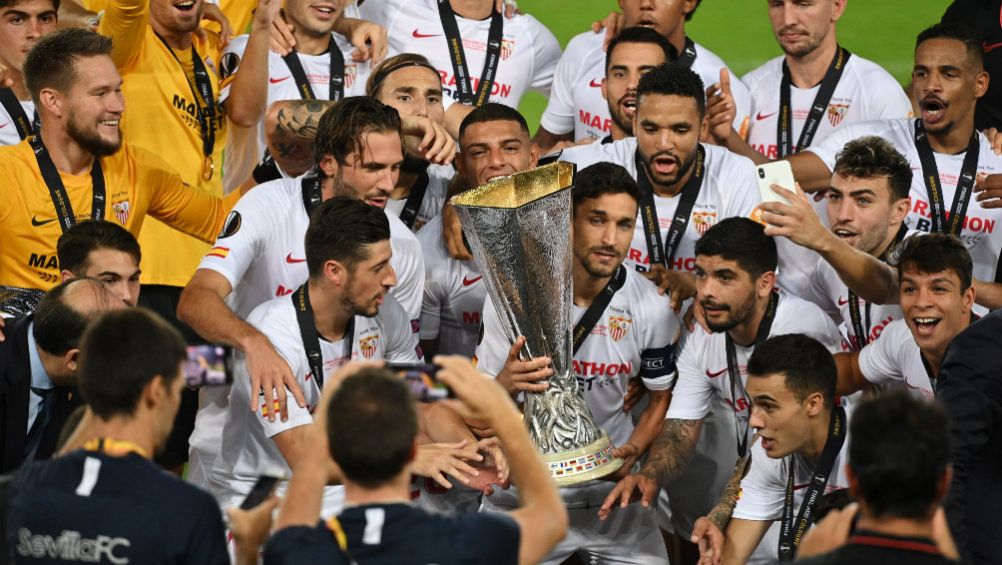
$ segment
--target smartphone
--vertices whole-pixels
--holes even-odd
[[[399,363],[388,363],[386,368],[399,374],[408,386],[415,400],[422,402],[432,402],[448,398],[454,397],[450,389],[436,378],[439,369],[438,365],[419,363],[415,364]]]
[[[774,184],[795,192],[795,181],[791,165],[788,161],[782,160],[757,166],[757,180],[762,202],[778,202],[789,205],[790,201],[785,197],[778,194],[770,186]]]
[[[262,503],[272,494],[278,483],[283,478],[273,475],[260,475],[256,481],[251,490],[240,505],[240,509],[245,510],[250,510]]]
[[[187,347],[187,357],[182,364],[187,386],[191,388],[198,388],[204,386],[220,386],[232,384],[233,379],[228,348],[217,345],[196,345]]]

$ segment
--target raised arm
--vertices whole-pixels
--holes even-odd
[[[249,37],[238,67],[234,74],[229,79],[229,92],[223,104],[229,119],[238,126],[248,128],[256,125],[264,113],[267,99],[268,83],[270,32],[275,18],[281,6],[281,0],[259,0],[254,16]]]

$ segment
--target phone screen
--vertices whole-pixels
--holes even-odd
[[[432,402],[453,397],[450,389],[436,378],[439,367],[432,364],[400,364],[388,363],[387,368],[398,373],[408,386],[415,400],[422,402]]]
[[[204,386],[219,386],[232,384],[232,375],[229,364],[228,348],[216,345],[196,345],[187,347],[187,358],[182,364],[187,386],[191,388],[198,388]]]

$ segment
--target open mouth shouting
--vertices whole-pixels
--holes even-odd
[[[185,0],[184,1],[172,4],[174,8],[183,13],[188,13],[192,12],[196,5],[196,0]]]
[[[936,329],[943,318],[928,317],[915,317],[911,318],[916,336],[917,337],[929,337],[935,334]]]
[[[943,121],[947,104],[936,96],[928,96],[920,102],[921,118],[925,125],[935,125]]]
[[[663,153],[656,155],[651,159],[650,165],[651,171],[660,176],[669,177],[676,175],[679,167],[678,160],[672,155],[668,153]]]

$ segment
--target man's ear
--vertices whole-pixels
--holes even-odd
[[[318,166],[325,177],[333,177],[336,175],[339,168],[339,164],[333,155],[325,154],[321,159]]]
[[[65,282],[77,278],[68,270],[64,269],[60,271],[60,282]]]
[[[809,416],[817,416],[822,413],[825,406],[825,400],[823,394],[819,392],[813,392],[805,400],[806,405]]]
[[[540,149],[538,144],[534,142],[530,142],[530,168],[534,168],[537,166],[540,155]]]
[[[39,93],[39,99],[40,105],[47,109],[51,113],[58,117],[63,117],[64,111],[64,98],[59,92],[52,88],[43,88]]]
[[[348,272],[347,266],[343,263],[332,259],[325,262],[323,268],[324,278],[326,279],[335,285],[340,286],[346,283]]]
[[[767,271],[760,276],[756,282],[756,289],[757,295],[761,298],[768,297],[775,287],[776,279],[776,275],[774,271]]]
[[[142,402],[148,407],[153,408],[161,404],[167,400],[168,395],[167,384],[161,375],[156,375],[147,384],[144,388],[141,397]]]
[[[73,375],[74,382],[79,362],[79,356],[80,350],[77,348],[72,348],[63,355],[61,362],[64,373]]]

